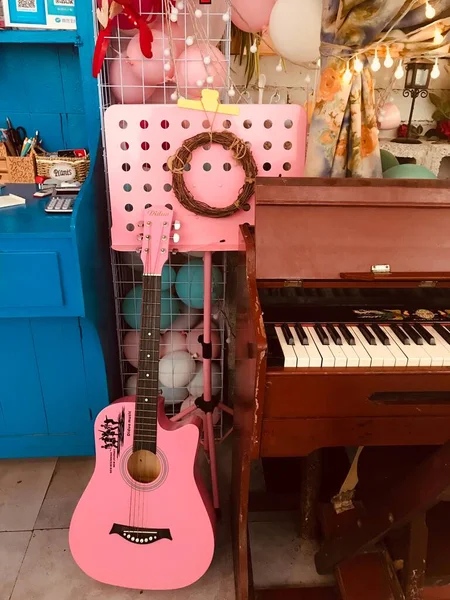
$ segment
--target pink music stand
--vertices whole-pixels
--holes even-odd
[[[219,219],[197,216],[181,206],[173,194],[167,161],[182,144],[184,140],[203,131],[230,131],[249,143],[260,175],[299,177],[303,175],[305,155],[307,121],[305,111],[299,105],[240,105],[238,117],[212,111],[181,108],[176,105],[114,105],[105,112],[105,135],[112,218],[112,248],[118,251],[136,250],[138,246],[139,224],[148,203],[154,206],[170,204],[174,207],[174,219],[180,223],[180,241],[169,246],[172,251],[204,251],[204,343],[206,347],[211,341],[211,275],[213,251],[236,251],[239,246],[239,225],[244,223],[254,224],[255,206],[252,198],[249,211],[239,211],[230,217]],[[185,173],[186,184],[197,199],[218,207],[229,205],[231,199],[236,198],[244,180],[243,170],[222,147],[214,144],[209,148],[199,149],[193,154],[190,170]],[[212,411],[206,411],[204,447],[210,459],[214,506],[218,510],[219,502]],[[204,358],[204,401],[211,401],[211,358]],[[195,405],[173,417],[178,421],[197,409]],[[232,410],[220,403],[219,408],[232,415]]]

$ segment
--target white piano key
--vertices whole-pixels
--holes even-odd
[[[370,345],[366,340],[363,334],[359,331],[358,327],[350,327],[350,329],[355,338],[359,340],[362,345],[371,358],[371,367],[383,367],[383,354],[378,351],[378,346],[374,345],[374,346]]]
[[[322,367],[322,356],[317,348],[313,338],[311,335],[309,326],[302,325],[305,332],[308,338],[309,344],[306,346],[304,346],[309,357],[309,362],[310,360],[309,367]]]
[[[379,353],[383,358],[383,367],[396,367],[396,362],[394,354],[390,350],[390,345],[384,345],[378,338],[374,331],[373,331],[369,325],[369,329],[375,337],[376,341],[376,348]]]
[[[294,340],[294,351],[297,357],[297,368],[308,367],[310,366],[310,359],[305,346],[302,345],[293,326],[289,326],[289,329]]]
[[[343,352],[342,347],[336,344],[328,333],[329,341],[329,348],[335,358],[335,367],[347,367],[347,358],[345,353]]]
[[[432,361],[430,356],[425,350],[423,345],[417,345],[414,340],[410,338],[410,345],[403,345],[404,351],[408,357],[409,364],[412,357],[419,360],[419,366],[423,367],[426,366],[431,366]],[[410,337],[404,329],[403,331]]]
[[[408,362],[407,367],[415,367],[420,366],[420,354],[415,349],[419,347],[410,338],[410,345],[403,344],[401,340],[392,329],[389,329],[390,336],[392,337],[398,346],[404,353],[407,357]]]
[[[285,358],[284,363],[284,367],[297,367],[297,357],[294,350],[292,346],[286,343],[281,327],[275,325],[275,330]]]
[[[347,367],[359,367],[360,363],[360,359],[356,351],[355,346],[350,346],[343,336],[342,337],[343,343],[341,347],[342,351],[346,356],[347,360]],[[368,359],[368,366],[370,365],[370,361]]]
[[[371,367],[371,356],[367,352],[365,348],[358,338],[352,330],[352,326],[348,325],[347,327],[352,334],[355,341],[355,344],[351,347],[354,351],[358,357],[359,361],[359,367]]]
[[[322,344],[316,332],[315,331],[313,325],[307,328],[308,335],[309,334],[313,340],[322,358],[322,367],[335,367],[335,359],[334,355],[329,348],[329,346]]]
[[[430,326],[422,325],[435,339],[436,343],[436,347],[440,347],[442,352],[443,362],[443,366],[450,366],[450,346],[442,336]]]
[[[404,348],[408,348],[408,346],[403,345],[399,339],[395,335],[392,331],[389,326],[379,325],[384,332],[389,338],[391,342],[389,348],[391,352],[395,358],[395,363],[396,367],[404,367],[408,366],[408,358],[407,354],[403,350]]]

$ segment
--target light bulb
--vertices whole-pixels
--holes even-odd
[[[371,64],[371,68],[373,72],[376,72],[380,70],[381,66],[381,64],[377,56],[376,55]]]
[[[203,59],[203,61],[205,65],[209,65],[211,63],[211,59],[210,56],[206,55]]]
[[[250,52],[254,54],[256,53],[258,49],[256,44],[254,42],[250,47]]]
[[[344,73],[343,78],[344,83],[348,84],[351,82],[352,78],[352,73],[350,69],[349,62],[347,62],[347,64],[346,69]]]
[[[393,66],[394,62],[394,61],[391,56],[389,47],[387,45],[386,50],[386,56],[384,61],[384,65],[386,68],[390,68]]]
[[[438,62],[438,58],[436,58],[435,61],[433,68],[431,72],[431,78],[433,79],[437,79],[440,75],[440,71]]]
[[[227,12],[225,12],[222,16],[222,20],[225,22],[229,22],[230,20],[230,14],[228,10]]]
[[[174,6],[172,6],[171,9],[171,13],[176,14],[178,14],[179,11],[177,10],[179,9]]]
[[[282,72],[283,70],[283,65],[281,57],[276,67],[276,71],[278,72]]]
[[[170,48],[166,48],[163,53],[165,57],[170,57]]]
[[[208,84],[212,84],[214,81],[214,77],[212,75],[208,75],[210,76],[207,76],[206,81]]]
[[[311,82],[311,78],[309,74],[305,77],[305,82],[308,86]]]
[[[170,14],[170,21],[174,23],[176,23],[178,20],[178,15],[179,14],[171,12],[173,13]]]
[[[444,37],[438,27],[436,27],[435,31],[434,40],[434,44],[436,45],[440,45],[444,41]]]
[[[436,12],[434,8],[429,4],[428,0],[426,1],[425,16],[429,19],[431,19],[435,17]]]
[[[164,67],[164,71],[169,72],[171,70],[171,66],[170,62],[166,62],[168,63],[165,63],[163,69]]]
[[[196,82],[197,87],[202,87],[204,83],[202,79],[198,79]]]
[[[394,75],[397,80],[402,79],[404,75],[403,62],[401,60],[395,71]]]
[[[177,2],[177,7],[179,10],[183,10],[184,8],[184,4],[183,0],[181,0]]]
[[[200,9],[196,9],[194,13],[195,17],[198,19],[200,19],[201,18],[203,14],[201,10]]]
[[[171,100],[176,101],[178,99],[178,95],[177,91],[174,91],[171,95]]]
[[[364,66],[363,62],[358,58],[360,57],[355,57],[354,64],[354,68],[355,72],[359,73],[363,71]]]
[[[320,69],[321,65],[321,60],[320,57],[317,61],[317,67],[319,67]]]
[[[230,87],[228,91],[228,96],[230,97],[234,97],[236,93],[234,87]]]
[[[192,46],[194,42],[194,38],[192,36],[188,36],[185,41],[186,45],[188,46]]]

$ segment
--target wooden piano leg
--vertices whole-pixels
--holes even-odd
[[[300,538],[307,540],[316,540],[318,536],[317,525],[318,525],[317,512],[317,504],[320,487],[322,468],[322,455],[320,449],[302,458],[301,483],[300,529]]]
[[[426,564],[428,544],[428,528],[426,522],[426,513],[419,513],[411,522],[409,526],[408,554],[404,570],[404,580],[403,584],[406,600],[422,600],[424,591]]]
[[[250,477],[250,436],[240,434],[239,429],[234,432],[233,445],[232,474],[232,523],[233,555],[235,579],[236,600],[249,600],[253,585],[251,579],[251,559],[249,551],[250,543],[248,532],[248,512]]]

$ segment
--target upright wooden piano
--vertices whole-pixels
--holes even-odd
[[[233,528],[237,600],[246,600],[252,592],[247,521],[251,461],[263,457],[305,457],[319,448],[349,446],[442,445],[450,439],[450,187],[447,181],[295,179],[265,178],[257,181],[255,229],[242,225],[242,251],[240,255],[236,362],[235,433],[233,460]]]

